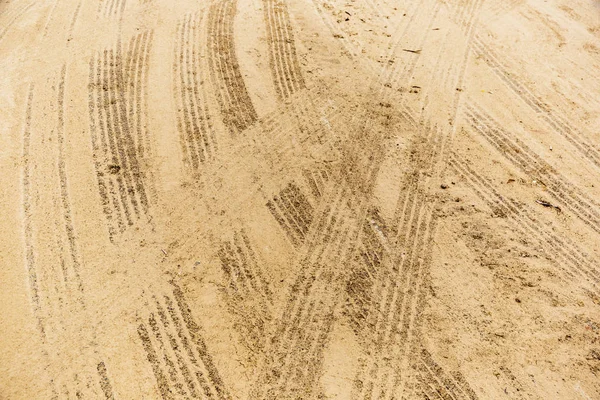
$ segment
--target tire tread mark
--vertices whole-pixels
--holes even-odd
[[[105,61],[107,65],[107,79],[106,83],[108,87],[107,95],[108,103],[107,113],[109,124],[109,133],[114,144],[114,151],[119,155],[119,171],[116,176],[122,177],[119,190],[124,201],[125,214],[128,219],[129,226],[134,224],[134,218],[139,217],[139,210],[137,200],[135,194],[135,186],[133,172],[135,160],[135,156],[131,154],[131,149],[127,142],[129,138],[129,129],[128,122],[124,115],[122,96],[122,87],[116,75],[119,71],[120,67],[115,61],[115,52],[113,48],[105,52]]]
[[[46,22],[43,29],[43,37],[46,37],[48,33],[48,29],[54,13],[58,4],[58,2],[60,1],[56,0],[55,1],[46,20]]]
[[[576,245],[565,238],[560,237],[544,227],[532,214],[531,210],[513,200],[506,198],[499,193],[490,181],[474,171],[463,158],[455,154],[451,154],[449,162],[450,167],[465,178],[478,197],[485,201],[492,210],[511,217],[511,221],[517,229],[527,236],[536,239],[540,244],[544,252],[563,272],[566,278],[573,280],[576,276],[585,277],[591,280],[594,286],[600,282],[600,274],[595,267],[596,262],[581,250]]]
[[[152,32],[147,31],[134,36],[125,47],[118,41],[115,49],[105,49],[93,56],[90,62],[89,106],[90,112],[90,127],[95,166],[100,196],[109,231],[109,240],[114,241],[116,234],[124,232],[127,226],[131,226],[140,221],[150,221],[150,208],[149,193],[151,182],[143,171],[144,161],[148,158],[149,146],[148,136],[144,122],[147,106],[144,86],[147,78],[147,68]]]
[[[32,166],[31,151],[31,132],[32,110],[34,90],[34,85],[30,83],[27,98],[27,102],[25,116],[25,123],[23,133],[23,152],[24,168],[22,182],[22,188],[24,219],[24,229],[25,255],[28,275],[29,287],[33,311],[37,321],[37,326],[41,333],[44,340],[46,336],[41,314],[40,293],[36,260],[33,243],[32,200],[31,177]]]
[[[128,171],[131,181],[131,186],[128,190],[130,201],[137,218],[140,219],[140,205],[146,213],[148,209],[148,203],[146,191],[143,181],[144,181],[140,166],[140,161],[143,156],[143,137],[137,137],[137,145],[134,137],[135,123],[130,116],[136,114],[141,117],[143,110],[134,106],[139,105],[139,100],[136,105],[128,103],[128,92],[132,85],[126,77],[130,73],[123,67],[122,47],[119,43],[114,60],[111,54],[111,63],[113,66],[113,82],[115,94],[114,98],[117,106],[117,125],[120,129],[119,141],[128,161]],[[138,73],[134,82],[139,84],[134,86],[139,86],[142,78],[139,74],[140,68],[138,68]],[[133,47],[132,55],[136,60],[135,53],[135,47]],[[139,63],[135,62],[132,65],[139,67]],[[136,38],[133,38],[131,44],[135,43]],[[146,39],[146,32],[141,37]]]
[[[220,0],[209,7],[209,21],[208,50],[209,68],[220,106],[224,123],[229,129],[232,134],[238,134],[257,121],[257,115],[245,85],[235,53],[233,25],[237,6],[237,0]]]
[[[369,307],[373,300],[373,295],[372,291],[375,278],[381,271],[386,253],[389,252],[387,245],[390,233],[386,226],[385,222],[379,214],[378,210],[371,207],[363,224],[360,245],[358,252],[359,256],[355,266],[351,269],[349,278],[346,284],[346,291],[347,303],[345,309],[345,313],[358,337],[362,337],[363,321],[367,320],[370,312]]]
[[[24,14],[32,7],[38,2],[34,1],[25,6],[20,10],[15,12],[15,14],[13,18],[5,24],[3,24],[3,28],[0,32],[0,41],[1,41],[9,30],[12,25],[18,21],[20,17]]]
[[[270,65],[276,90],[279,97],[282,100],[286,99],[305,86],[303,77],[300,71],[292,29],[286,3],[282,0],[263,0],[264,16],[267,26],[268,43],[270,48]]]
[[[197,351],[203,364],[207,370],[208,374],[208,380],[215,391],[218,399],[231,399],[231,398],[213,361],[202,335],[200,326],[196,322],[193,317],[182,290],[179,286],[172,282],[174,287],[173,292],[176,302],[178,308],[188,332],[193,342],[196,346]]]
[[[73,272],[78,290],[83,293],[83,284],[80,275],[81,260],[79,254],[72,214],[68,180],[65,162],[65,120],[64,116],[65,112],[64,97],[65,99],[66,63],[62,68],[58,91],[58,122],[57,131],[58,153],[57,167],[58,171],[61,202],[64,222],[64,229],[68,243]]]
[[[187,141],[185,137],[190,130],[184,129],[183,124],[188,122],[182,115],[186,106],[184,99],[184,90],[185,86],[183,77],[184,75],[182,67],[183,63],[183,56],[185,45],[184,34],[185,30],[183,21],[179,20],[176,25],[175,42],[175,53],[173,63],[173,88],[174,98],[177,109],[176,117],[178,130],[180,134],[180,141],[184,156],[184,160],[192,165],[192,169],[197,169],[199,164],[197,160],[198,156],[194,150],[189,148],[192,144]]]
[[[130,226],[133,224],[127,199],[127,191],[122,174],[118,173],[122,167],[126,164],[125,156],[121,148],[119,148],[114,129],[115,124],[114,119],[114,111],[112,95],[113,88],[111,87],[108,64],[109,64],[109,51],[105,49],[102,53],[103,55],[101,66],[102,73],[100,94],[102,98],[100,102],[100,109],[104,116],[104,122],[106,125],[106,140],[108,143],[109,152],[105,156],[112,163],[111,166],[117,166],[118,169],[114,179],[114,187],[116,192],[114,196],[119,198],[125,222]]]
[[[170,390],[168,382],[164,372],[160,364],[159,359],[152,343],[147,329],[144,324],[140,324],[137,330],[146,354],[148,360],[153,370],[162,399],[174,399],[173,395]]]
[[[164,299],[167,311],[172,320],[183,347],[186,351],[188,359],[195,370],[195,374],[197,381],[204,391],[204,394],[209,398],[214,398],[213,391],[211,391],[209,384],[205,376],[205,373],[202,371],[198,362],[198,358],[194,352],[192,345],[190,342],[191,338],[186,335],[186,331],[183,326],[180,317],[177,315],[176,308],[171,297],[165,295]]]
[[[177,50],[174,67],[175,76],[180,78],[175,80],[175,95],[179,110],[177,117],[181,141],[185,157],[184,161],[193,171],[198,169],[201,163],[213,158],[216,151],[216,142],[207,102],[208,98],[204,88],[204,82],[198,77],[202,73],[199,45],[200,40],[199,27],[202,21],[202,15],[188,14],[178,24],[176,44]]]
[[[257,256],[243,227],[239,232],[235,232],[232,241],[223,243],[217,254],[228,283],[227,300],[232,311],[238,320],[236,324],[246,346],[254,353],[263,353],[265,346],[264,332],[272,318],[271,311],[272,305],[271,292],[261,272]]]
[[[422,383],[427,384],[442,399],[454,399],[477,400],[477,397],[473,390],[468,386],[460,373],[456,372],[452,375],[447,373],[434,361],[431,355],[426,349],[422,348],[419,354],[414,355],[418,358],[421,365],[422,379]]]
[[[313,209],[308,200],[297,185],[293,183],[289,183],[280,193],[271,200],[268,201],[266,205],[273,216],[279,223],[295,246],[301,245],[304,242],[313,218]]]
[[[167,367],[168,373],[171,383],[170,388],[174,388],[179,396],[187,397],[187,393],[185,390],[184,385],[179,379],[179,374],[171,355],[166,345],[154,313],[152,311],[148,319],[148,323],[154,335],[155,339],[162,354],[162,357]]]
[[[109,238],[111,242],[116,234],[116,229],[122,232],[124,230],[122,217],[119,210],[119,205],[113,193],[113,183],[110,179],[106,179],[101,163],[107,163],[106,156],[107,152],[106,137],[101,102],[101,91],[103,91],[101,80],[99,54],[95,54],[90,61],[90,81],[88,93],[90,129],[95,171],[102,208],[108,223]],[[95,65],[99,66],[97,72],[95,70]],[[100,136],[97,131],[98,127],[100,128]],[[97,91],[97,96],[94,96],[94,91]],[[111,201],[113,205],[111,208]]]
[[[68,36],[69,39],[72,39],[73,32],[76,24],[78,20],[83,0],[80,0],[75,10],[69,27]]]
[[[100,379],[100,385],[105,397],[105,399],[110,400],[114,400],[114,396],[112,386],[109,379],[105,363],[101,362],[97,364],[97,369]]]
[[[505,84],[509,88],[520,98],[549,126],[557,133],[565,138],[570,144],[576,148],[581,155],[585,157],[597,167],[600,168],[600,152],[597,147],[580,133],[572,128],[573,124],[569,123],[565,117],[554,111],[526,86],[519,81],[515,74],[511,74],[502,62],[499,57],[481,38],[475,37],[472,43],[473,50],[487,63],[492,70]]]
[[[568,183],[567,179],[552,167],[515,135],[505,130],[486,112],[474,104],[470,104],[467,108],[466,115],[470,126],[485,139],[506,158],[526,174],[537,178],[546,185],[547,191],[559,202],[595,232],[600,233],[600,205],[587,196],[574,186]]]
[[[167,339],[171,347],[171,349],[177,360],[178,367],[181,374],[182,375],[192,398],[198,398],[197,388],[190,371],[191,367],[189,361],[185,360],[184,356],[181,351],[178,343],[170,327],[170,322],[164,309],[157,298],[153,297],[156,304],[156,308]]]

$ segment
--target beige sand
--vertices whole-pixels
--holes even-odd
[[[600,3],[596,0],[220,0],[207,2],[147,0],[13,0],[0,3],[0,399],[585,399],[600,399]]]

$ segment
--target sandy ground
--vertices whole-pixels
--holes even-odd
[[[0,0],[0,400],[16,399],[600,399],[600,3],[596,0],[215,0],[206,2],[149,0]]]

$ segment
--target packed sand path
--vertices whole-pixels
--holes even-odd
[[[0,399],[475,399],[600,399],[600,3],[596,0],[223,0],[201,1],[125,0],[0,0]]]

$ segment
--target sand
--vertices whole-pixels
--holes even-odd
[[[39,399],[600,399],[600,3],[596,0],[350,0],[219,0],[206,2],[146,0],[13,0],[0,3],[0,400]]]

